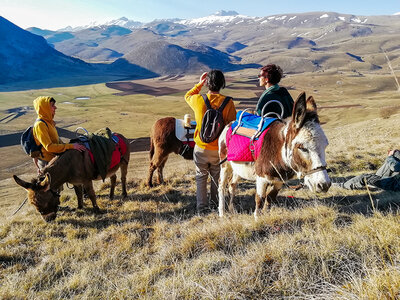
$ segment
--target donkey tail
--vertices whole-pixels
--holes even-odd
[[[152,138],[150,136],[150,148],[149,153],[150,159],[151,161],[154,155],[154,142]]]

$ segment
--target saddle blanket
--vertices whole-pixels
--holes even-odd
[[[175,126],[175,134],[178,140],[182,141],[183,144],[187,144],[188,145],[192,148],[194,148],[195,144],[194,139],[194,134],[196,126],[196,122],[195,121],[191,121],[191,127],[189,128],[184,127],[184,120],[180,119],[176,119]]]
[[[115,143],[115,149],[112,153],[111,162],[109,168],[110,169],[119,164],[121,160],[121,157],[126,153],[127,149],[127,145],[119,135],[114,133],[112,136],[112,139]],[[94,165],[95,163],[93,153],[91,152],[89,148],[88,149],[89,155],[91,160]]]
[[[240,127],[242,127],[252,129],[257,129],[261,121],[261,116],[258,116],[247,112],[239,111],[238,111],[236,116],[236,120],[231,126],[232,130],[233,129],[238,125],[239,119],[240,121]],[[259,131],[263,132],[272,122],[276,120],[276,118],[264,118],[264,122],[261,130]],[[241,116],[241,121],[240,119]]]
[[[242,114],[240,110],[237,114],[237,120],[229,128],[226,135],[227,157],[227,161],[237,161],[252,162],[256,160],[260,153],[265,134],[267,133],[271,124],[278,119],[272,118],[264,118],[261,131],[257,132],[257,131],[262,121],[262,117],[245,112]],[[233,133],[239,121],[241,114],[242,116],[239,128]],[[251,138],[255,135],[252,141]]]

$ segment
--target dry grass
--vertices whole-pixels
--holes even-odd
[[[144,187],[140,181],[130,180],[129,199],[109,201],[105,197],[107,190],[100,190],[99,203],[105,213],[94,216],[90,209],[74,210],[76,200],[63,196],[61,212],[55,223],[46,224],[30,206],[24,214],[5,221],[0,232],[1,242],[0,259],[2,268],[0,293],[3,299],[22,298],[36,299],[65,298],[101,298],[122,299],[127,298],[164,299],[252,299],[260,296],[268,299],[286,297],[300,299],[320,298],[355,299],[395,299],[399,296],[400,286],[399,256],[400,250],[400,216],[392,210],[376,211],[365,215],[354,212],[341,212],[347,205],[338,200],[338,195],[324,198],[306,197],[291,199],[281,195],[281,204],[275,204],[270,211],[256,222],[251,214],[245,212],[220,219],[216,212],[204,217],[194,215],[194,201],[195,187],[192,179],[174,179],[164,186],[151,189]],[[251,210],[253,197],[246,194],[246,184],[242,184],[239,198],[244,206]],[[369,206],[366,199],[363,206]]]
[[[128,199],[122,201],[118,185],[115,201],[107,200],[109,183],[96,183],[98,202],[104,213],[97,215],[92,213],[90,201],[86,201],[84,209],[78,210],[73,192],[67,189],[63,192],[60,212],[55,222],[46,224],[30,204],[13,217],[9,216],[26,194],[9,179],[0,180],[0,294],[2,299],[254,299],[400,299],[400,218],[398,193],[390,192],[345,191],[333,187],[325,194],[315,195],[306,190],[283,189],[270,211],[255,221],[251,213],[254,208],[254,184],[247,182],[240,183],[236,206],[239,213],[219,218],[216,212],[200,217],[195,214],[195,189],[193,164],[173,154],[166,166],[165,176],[168,184],[150,189],[145,186],[143,180],[147,172],[148,153],[133,153],[129,170]],[[321,109],[321,119],[329,122],[323,125],[330,142],[327,152],[328,165],[333,171],[330,175],[334,182],[365,172],[374,172],[383,160],[387,149],[398,147],[400,140],[399,128],[400,114],[392,114],[388,120],[379,117],[378,102],[386,101],[384,105],[391,105],[388,92],[383,95],[374,95],[364,101],[361,116],[358,108]],[[310,82],[319,92],[315,97],[319,105],[347,104],[358,103],[358,99],[336,97],[335,87],[327,84],[325,89],[321,88],[324,78],[336,82],[337,78],[323,75]],[[298,88],[293,94],[304,88],[291,77],[284,80]],[[15,151],[12,147],[3,150],[5,154]],[[138,98],[129,98],[132,103]]]

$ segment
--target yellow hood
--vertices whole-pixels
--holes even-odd
[[[38,114],[38,118],[42,119],[48,122],[53,122],[53,118],[51,108],[50,100],[54,98],[42,96],[36,98],[33,102],[34,107],[37,114]]]

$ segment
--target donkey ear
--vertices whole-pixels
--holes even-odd
[[[306,104],[307,111],[309,111],[317,113],[317,108],[314,98],[311,96],[310,95],[307,99]]]
[[[46,173],[46,175],[44,179],[40,182],[40,186],[44,189],[45,192],[49,190],[50,188],[50,186],[51,178],[49,173]]]
[[[292,117],[292,120],[298,130],[301,126],[302,126],[306,115],[306,109],[307,111],[306,103],[305,92],[302,92],[298,97],[295,102],[294,105]]]
[[[34,184],[25,181],[19,178],[18,176],[14,175],[13,176],[13,177],[16,183],[22,187],[27,190],[30,189],[32,189],[33,185]]]

